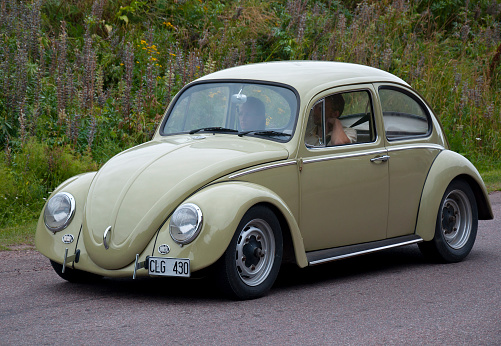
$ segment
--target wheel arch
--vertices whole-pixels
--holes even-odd
[[[289,224],[282,211],[273,204],[268,202],[261,202],[255,205],[261,205],[266,207],[270,209],[275,215],[279,221],[282,233],[283,241],[283,256],[282,263],[293,263],[298,264],[297,258],[294,249],[294,242],[292,238],[291,231]]]
[[[483,189],[479,183],[471,176],[466,174],[461,174],[454,179],[460,179],[466,181],[472,190],[476,200],[478,212],[479,220],[489,220],[493,219],[493,214],[489,200],[488,195],[485,195]]]
[[[286,261],[292,261],[302,268],[308,265],[302,237],[294,215],[285,202],[275,193],[267,188],[253,183],[237,181],[219,183],[208,186],[188,198],[182,203],[196,203],[204,213],[204,229],[194,242],[183,248],[191,254],[197,254],[192,266],[201,269],[216,262],[223,254],[230,243],[240,221],[247,211],[258,204],[268,207],[277,217],[281,226],[284,243],[284,253]]]
[[[470,186],[476,199],[479,219],[492,219],[493,215],[487,191],[480,175],[471,162],[461,155],[449,150],[443,150],[437,157],[433,163],[428,173],[424,186],[421,197],[417,219],[415,233],[423,238],[424,241],[429,241],[434,237],[437,214],[442,198],[447,188],[451,182],[458,179],[463,180]]]

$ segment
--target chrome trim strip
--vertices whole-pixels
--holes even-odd
[[[333,156],[322,157],[318,158],[308,159],[304,159],[303,162],[304,164],[318,162],[347,158],[364,156],[371,155],[376,155],[405,150],[418,149],[427,149],[446,150],[443,146],[434,144],[424,145],[421,144],[413,146],[411,145],[405,146],[401,146],[394,148],[390,147],[386,147],[382,151],[381,149],[373,151],[363,152],[359,152],[351,154],[350,153]]]
[[[273,164],[261,167],[251,169],[247,171],[234,174],[229,176],[228,179],[233,179],[238,178],[245,175],[274,168],[282,167],[292,165],[296,165],[298,161],[287,161],[289,162],[285,162]]]
[[[446,149],[442,146],[437,144],[430,144],[426,145],[420,144],[415,146],[411,145],[401,146],[391,147],[387,147],[388,152],[400,151],[404,150],[419,149],[429,149],[444,150]]]
[[[370,249],[348,253],[346,254],[329,257],[322,259],[310,261],[308,262],[309,266],[317,265],[320,264],[333,261],[342,259],[370,253],[397,247],[414,244],[422,242],[424,240],[419,237],[416,239],[414,239],[397,243],[376,247]]]
[[[396,151],[415,149],[429,149],[446,150],[443,146],[431,144],[427,145],[421,145],[401,147],[396,148],[388,147],[384,149],[380,149],[372,151],[342,154],[333,156],[322,157],[318,158],[307,159],[303,159],[303,164],[319,162],[339,159],[356,157],[373,155],[386,154],[387,152]],[[238,178],[245,175],[262,171],[269,169],[274,168],[297,164],[297,161],[287,161],[289,162],[278,163],[256,168],[247,171],[234,174],[229,176],[228,179],[233,179]]]
[[[387,150],[383,149],[383,150],[379,149],[379,150],[364,152],[359,152],[351,154],[343,154],[334,156],[320,157],[321,158],[304,159],[303,162],[304,164],[309,163],[319,162],[333,160],[347,158],[365,156],[371,155],[386,154]]]
[[[110,249],[109,248],[108,235],[110,236],[109,242],[110,240],[111,242],[111,234],[112,226],[108,226],[103,235],[103,244],[106,250]]]

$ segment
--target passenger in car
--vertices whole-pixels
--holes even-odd
[[[325,101],[326,116],[327,130],[328,135],[326,141],[328,146],[331,145],[337,145],[353,143],[356,141],[357,137],[356,131],[355,129],[343,127],[343,126],[339,118],[344,110],[345,102],[342,94],[336,94],[326,98]]]
[[[343,96],[340,94],[336,94],[325,98],[325,120],[327,125],[326,134],[326,146],[330,146],[353,143],[357,141],[357,134],[355,129],[343,127],[343,126],[339,118],[344,109],[345,102]],[[317,103],[313,108],[310,114],[310,119],[312,116],[314,125],[312,129],[307,132],[305,140],[306,144],[314,146],[322,146],[322,103]]]
[[[265,106],[262,101],[255,97],[247,97],[246,102],[240,106],[239,115],[239,121],[241,130],[243,131],[264,130],[266,125]]]

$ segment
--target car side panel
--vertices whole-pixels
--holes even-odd
[[[388,162],[375,163],[370,160],[387,154],[385,150],[372,149],[368,150],[361,150],[367,147],[375,147],[371,144],[355,146],[360,150],[348,154],[343,151],[337,154],[336,150],[343,149],[337,147],[324,149],[325,154],[322,161],[313,161],[321,158],[309,159],[304,158],[304,165],[301,175],[301,220],[300,224],[304,237],[306,251],[312,251],[385,239],[387,226],[388,202]]]
[[[392,238],[405,235],[413,234],[415,229],[417,214],[420,198],[426,178],[433,161],[441,150],[438,146],[411,143],[400,143],[396,144],[392,143],[388,146],[389,164],[389,176],[390,180],[389,187],[389,202],[388,219],[387,238]]]
[[[377,96],[373,84],[359,84],[326,89],[310,100],[304,112],[298,156],[302,162],[300,178],[300,211],[300,225],[304,239],[305,248],[310,251],[343,246],[385,239],[386,235],[388,207],[388,162],[370,160],[386,155],[382,134],[383,124],[375,112],[374,124],[378,135],[373,142],[328,147],[308,148],[305,144],[306,132],[310,111],[317,101],[332,94],[357,91],[367,91],[372,99],[373,112],[377,110],[376,104]]]
[[[433,240],[437,215],[441,200],[446,189],[452,180],[458,177],[462,177],[466,178],[475,193],[480,210],[479,215],[481,219],[491,219],[493,216],[492,210],[486,189],[482,179],[475,167],[465,158],[459,154],[448,150],[444,150],[436,158],[428,174],[421,197],[415,233],[420,236],[426,241]]]

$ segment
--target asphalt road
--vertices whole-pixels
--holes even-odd
[[[41,344],[59,344],[64,343],[92,345],[107,344],[272,344],[317,345],[322,344],[363,345],[501,345],[501,193],[494,193],[491,197],[496,220],[480,222],[477,241],[470,255],[462,263],[442,265],[427,263],[414,245],[306,269],[283,268],[278,280],[268,296],[254,301],[237,302],[225,300],[206,281],[170,279],[106,279],[94,284],[76,285],[65,282],[56,275],[45,258],[33,250],[0,252],[0,345]]]

